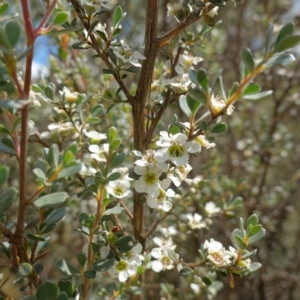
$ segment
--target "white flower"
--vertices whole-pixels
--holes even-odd
[[[168,228],[162,227],[163,228],[159,228],[160,232],[166,237],[168,237],[178,234],[178,233],[177,229],[173,226],[169,226]]]
[[[153,240],[153,242],[161,248],[166,249],[170,249],[174,250],[176,247],[173,242],[171,238],[165,239],[157,237],[154,237]]]
[[[218,95],[215,97],[213,93],[209,99],[208,104],[208,105],[211,112],[213,116],[215,116],[222,112],[226,113],[227,115],[231,115],[234,109],[234,108],[231,104],[226,110],[226,102]]]
[[[143,248],[141,244],[139,243],[137,243],[132,249],[125,254],[126,259],[131,265],[135,265],[138,266],[142,265],[143,255],[141,255],[142,249]]]
[[[131,196],[132,196],[132,192],[130,188],[130,184],[128,181],[122,180],[117,180],[115,181],[110,181],[108,185],[106,186],[107,192],[116,198],[121,199],[127,198]]]
[[[233,254],[225,249],[221,243],[217,241],[214,241],[214,239],[210,239],[210,242],[206,240],[203,247],[205,249],[207,249],[208,254],[207,259],[211,261],[215,266],[220,267],[224,267],[229,265],[233,262],[229,259],[233,257]]]
[[[140,60],[138,59],[143,60],[147,58],[139,52],[137,51],[133,51],[130,47],[125,41],[121,40],[121,45],[117,47],[118,46],[113,47],[113,51],[115,55],[119,58],[120,58],[123,63],[129,63],[137,67],[141,67],[141,64],[137,61]]]
[[[184,181],[189,184],[193,183],[192,182],[192,179],[188,179],[186,178],[189,173],[192,169],[192,167],[188,164],[174,168],[172,171],[174,172],[168,175],[170,179],[171,179],[175,186],[177,186],[177,187],[181,185],[182,181]]]
[[[170,270],[174,268],[174,262],[170,257],[168,252],[167,249],[158,248],[154,248],[151,252],[152,257],[156,259],[157,260],[152,261],[152,265],[151,263],[152,268],[155,272],[159,272],[163,270]],[[179,256],[179,255],[175,253],[174,253],[178,260]]]
[[[210,202],[212,201],[206,203],[204,208],[208,216],[210,217],[215,214],[221,211],[221,208],[217,207],[214,202]]]
[[[99,133],[98,131],[88,131],[84,132],[85,135],[86,136],[94,141],[97,141],[98,142],[107,138],[107,135],[103,133]]]
[[[72,103],[77,101],[77,99],[78,93],[76,92],[71,92],[67,87],[63,87],[63,91],[59,91],[59,93],[67,102]]]
[[[189,156],[189,152],[194,154],[194,148],[192,143],[187,141],[187,136],[183,133],[178,133],[174,135],[169,134],[163,130],[160,134],[160,139],[155,143],[159,146],[164,148],[157,150],[156,155],[156,159],[160,162],[164,162],[170,159],[174,164],[179,166],[184,165],[188,162]]]
[[[180,94],[183,93],[187,92],[188,88],[191,84],[192,82],[190,79],[188,74],[182,74],[184,75],[179,75],[174,77],[170,79],[170,84],[172,88],[175,92]]]
[[[109,149],[109,144],[105,143],[106,144],[99,145],[101,146],[93,144],[89,146],[89,150],[92,154],[91,153],[91,158],[92,158],[100,162],[106,162]]]
[[[206,227],[206,223],[201,220],[203,219],[201,215],[197,213],[193,213],[195,214],[187,214],[186,216],[189,221],[189,223],[188,223],[191,229],[201,229]]]
[[[163,180],[159,180],[159,177],[161,172],[155,167],[151,168],[147,167],[143,167],[136,165],[134,169],[135,173],[142,176],[139,179],[135,181],[134,186],[137,192],[140,193],[146,193],[151,197],[158,197],[160,192],[159,193],[159,188],[167,189],[170,184],[170,180],[171,179],[167,178]]]
[[[182,55],[180,55],[178,59],[178,63],[175,67],[175,71],[179,74],[181,75],[185,73],[189,73],[187,72],[191,69],[192,65],[195,65],[204,60],[200,57],[194,57],[190,55],[186,50]]]
[[[40,93],[35,92],[31,90],[29,94],[29,99],[33,105],[33,106],[37,107],[41,107],[40,101],[38,100],[42,99],[42,94]]]
[[[165,163],[158,162],[155,156],[156,156],[156,152],[153,150],[149,149],[149,151],[148,149],[144,155],[139,151],[135,150],[132,152],[137,156],[141,157],[141,159],[135,161],[135,164],[142,167],[147,167],[151,168],[155,166],[159,169],[164,172],[166,172],[168,168],[168,165]]]
[[[212,147],[214,147],[217,145],[214,143],[210,143],[206,138],[204,135],[198,135],[192,143],[198,143],[199,145],[204,147],[208,149]]]
[[[115,261],[115,263],[113,267],[108,270],[108,272],[112,275],[118,274],[119,281],[122,282],[126,282],[127,279],[132,276],[136,274],[137,269],[137,265],[133,264],[131,264],[127,261],[122,259],[119,261]]]
[[[147,203],[149,207],[154,208],[161,207],[165,212],[169,211],[172,207],[172,203],[166,199],[168,198],[166,197],[173,197],[175,196],[175,192],[171,189],[166,190],[168,191],[163,190],[165,189],[159,188],[159,195],[156,197],[147,196]]]

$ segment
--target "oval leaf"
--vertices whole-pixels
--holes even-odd
[[[36,207],[40,209],[43,208],[48,208],[56,206],[61,204],[68,198],[68,194],[65,192],[59,192],[55,193],[43,196],[39,198],[33,202]]]

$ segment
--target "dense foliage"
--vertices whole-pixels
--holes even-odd
[[[296,201],[299,193],[299,135],[296,118],[299,112],[299,81],[295,48],[300,40],[293,23],[282,24],[290,6],[278,1],[271,6],[260,1],[166,1],[148,0],[143,8],[138,1],[43,1],[43,6],[27,0],[4,2],[0,7],[0,220],[0,290],[3,295],[25,300],[68,299],[296,299],[300,292],[297,286],[299,261],[296,236],[299,205]],[[35,73],[35,63],[39,58],[39,40],[47,44],[47,61],[43,61],[41,73]]]

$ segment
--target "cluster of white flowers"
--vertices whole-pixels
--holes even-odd
[[[215,239],[210,239],[210,241],[205,240],[203,248],[207,251],[207,258],[215,267],[219,268],[231,266],[236,264],[240,267],[245,268],[249,268],[251,261],[249,258],[244,260],[236,261],[239,259],[238,250],[230,246],[228,251],[226,250],[220,242],[213,240]]]
[[[142,245],[138,242],[131,250],[125,253],[118,253],[121,255],[120,260],[116,260],[114,264],[114,266],[109,269],[108,270],[109,274],[113,276],[118,276],[119,281],[121,282],[125,282],[129,278],[137,274],[138,267],[142,265],[143,255],[141,254],[142,250]],[[104,259],[108,257],[110,250],[109,246],[102,246],[100,250],[101,258],[102,259]]]
[[[167,239],[167,240],[156,237],[153,240],[154,242],[158,247],[153,248],[151,252],[152,257],[156,260],[151,261],[151,265],[152,269],[156,272],[158,272],[166,270],[170,270],[174,268],[174,264],[179,257],[180,256],[176,253],[174,251],[176,247],[173,242],[171,238]]]
[[[128,168],[124,167],[119,167],[121,168],[116,168],[112,170],[112,173],[118,172],[121,176],[118,180],[112,181],[110,181],[106,187],[108,193],[110,194],[114,197],[120,199],[127,198],[132,196],[132,192],[130,184],[130,180],[131,180],[128,175],[129,171]]]
[[[135,190],[140,193],[147,193],[147,204],[152,208],[161,208],[165,211],[169,211],[173,204],[167,199],[175,197],[175,192],[169,188],[172,180],[175,186],[179,186],[184,181],[191,183],[186,177],[192,168],[188,163],[190,153],[199,153],[201,150],[201,144],[196,141],[188,141],[187,135],[183,133],[178,133],[174,135],[161,131],[159,140],[156,143],[158,150],[147,150],[144,155],[138,151],[134,151],[132,152],[141,159],[136,160],[135,165],[134,172],[141,176],[134,184]]]

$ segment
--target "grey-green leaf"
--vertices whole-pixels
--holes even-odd
[[[255,65],[252,53],[250,49],[248,48],[244,48],[241,53],[242,57],[242,59],[246,67],[246,68],[250,73],[254,71]]]
[[[0,213],[3,212],[4,212],[9,209],[11,205],[12,205],[18,194],[18,190],[16,188],[12,187],[8,188],[3,194],[0,195]]]
[[[43,208],[48,208],[57,206],[61,204],[68,198],[68,194],[65,192],[56,192],[58,193],[54,193],[43,196],[37,199],[33,202],[36,207],[40,209]]]
[[[181,95],[179,99],[179,105],[181,109],[184,113],[186,116],[190,117],[192,113],[187,103],[186,97],[185,95]]]
[[[254,101],[262,99],[272,94],[274,92],[270,90],[271,91],[267,91],[259,93],[246,95],[242,96],[242,99],[245,100],[249,100]]]
[[[43,283],[37,288],[36,295],[37,300],[55,300],[59,294],[59,290],[58,286],[54,283],[50,281],[47,280]]]

